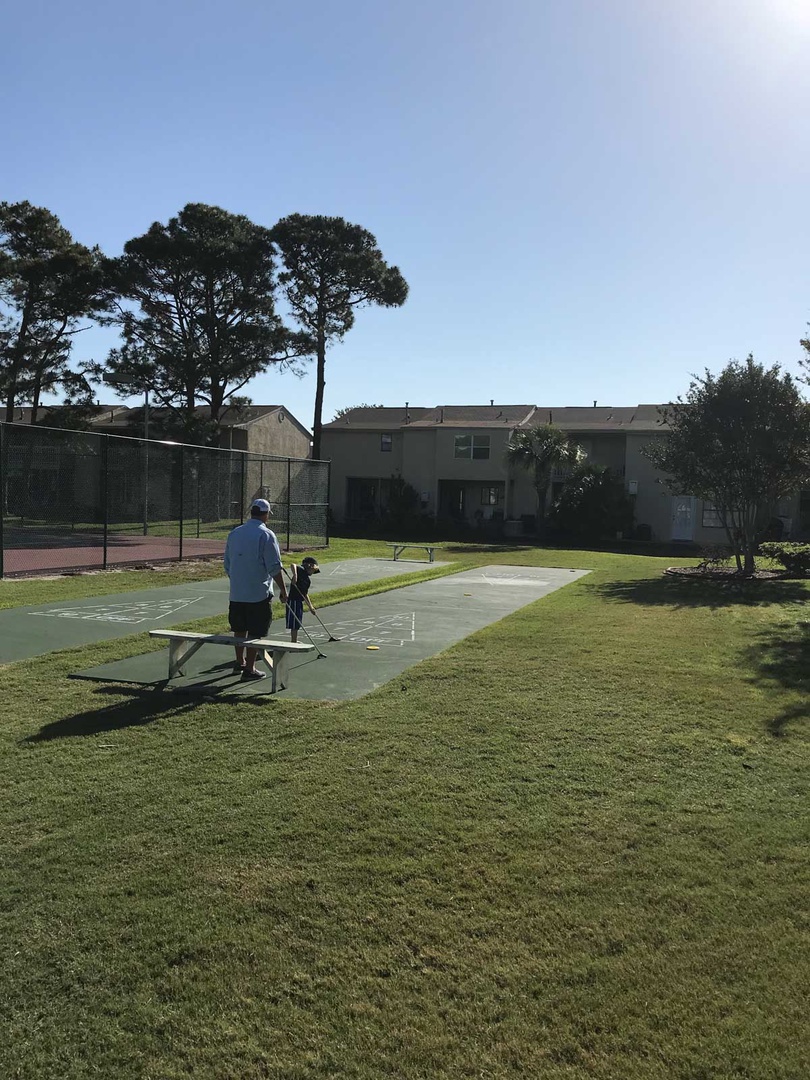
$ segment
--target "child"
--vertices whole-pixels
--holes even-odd
[[[291,631],[291,639],[293,643],[297,642],[298,632],[302,622],[304,600],[313,615],[315,610],[308,596],[312,575],[320,572],[317,561],[312,557],[308,556],[303,559],[300,565],[292,564],[290,572],[290,583],[286,611],[286,627]]]

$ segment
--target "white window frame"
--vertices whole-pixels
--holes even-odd
[[[479,460],[490,460],[490,434],[466,434],[454,436],[454,455],[456,459]],[[468,446],[459,446],[464,441],[468,441]],[[475,450],[486,451],[476,454]]]

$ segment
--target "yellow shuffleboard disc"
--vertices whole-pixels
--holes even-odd
[[[379,646],[373,645],[369,645],[368,647],[367,645],[367,650],[372,651],[377,651],[379,650]]]

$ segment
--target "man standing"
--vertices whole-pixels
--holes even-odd
[[[261,638],[267,634],[271,620],[272,581],[277,583],[281,603],[286,604],[287,596],[282,570],[280,551],[276,536],[266,525],[271,510],[269,502],[263,499],[256,499],[252,502],[250,519],[230,533],[227,539],[224,557],[224,569],[230,580],[229,624],[234,635],[241,638]],[[250,647],[236,646],[235,672],[241,672],[241,679],[247,681],[265,678],[266,674],[256,669],[256,660],[259,650]]]

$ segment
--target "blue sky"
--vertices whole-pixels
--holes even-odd
[[[260,0],[143,0],[137,5],[32,0],[4,11],[2,83],[4,111],[0,198],[45,204],[82,241],[116,255],[126,240],[193,201],[211,202],[270,226],[288,212],[339,214],[373,231],[387,259],[401,268],[412,290],[403,309],[360,311],[355,329],[329,355],[324,417],[351,404],[534,403],[553,406],[663,402],[686,390],[690,374],[748,354],[796,372],[810,307],[808,196],[810,189],[810,4],[802,0],[317,0],[304,4]],[[247,388],[256,403],[284,403],[304,423],[311,424],[315,378],[269,373]],[[104,357],[111,332],[92,330],[78,337],[76,356]]]

